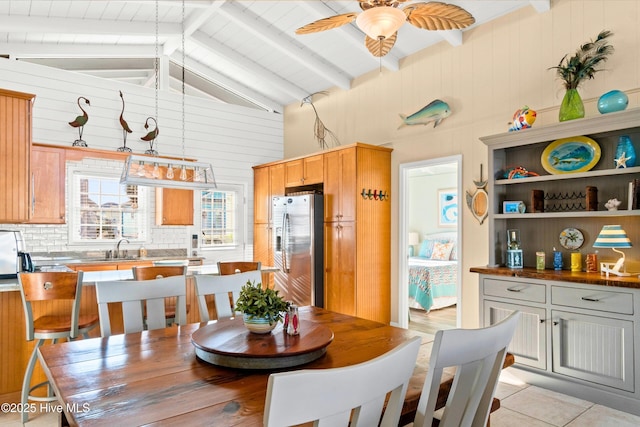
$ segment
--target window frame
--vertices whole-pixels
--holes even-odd
[[[199,248],[204,251],[235,250],[244,247],[246,243],[247,223],[246,200],[246,184],[238,183],[223,183],[217,182],[217,189],[209,190],[203,190],[199,192],[198,203],[198,212],[199,210],[197,230],[199,241]],[[235,243],[209,244],[205,244],[203,237],[205,233],[203,217],[205,213],[203,202],[203,193],[209,191],[231,192],[235,193]]]
[[[150,192],[148,188],[141,186],[137,186],[138,192],[138,206],[136,214],[139,218],[137,219],[138,225],[138,238],[125,237],[118,235],[113,239],[83,239],[81,233],[81,222],[80,215],[76,212],[82,208],[76,205],[80,200],[80,181],[84,178],[115,181],[121,187],[119,171],[115,169],[112,171],[107,167],[101,170],[90,169],[86,164],[68,168],[68,184],[69,192],[68,196],[69,216],[68,239],[69,245],[89,245],[112,246],[122,238],[126,238],[131,243],[144,243],[148,242],[150,234]],[[117,195],[122,198],[122,192]],[[122,224],[118,226],[121,228]]]

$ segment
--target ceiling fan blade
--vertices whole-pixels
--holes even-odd
[[[297,34],[306,34],[324,31],[339,27],[350,23],[354,21],[358,14],[356,13],[345,13],[347,14],[336,15],[331,17],[318,20],[303,26],[299,28],[294,32]]]
[[[403,9],[407,16],[407,20],[413,25],[419,28],[429,30],[444,30],[463,29],[475,23],[475,20],[469,12],[459,6],[438,2],[430,2],[426,3],[417,3],[409,5]]]
[[[390,52],[394,45],[396,41],[397,37],[397,32],[387,38],[378,40],[370,38],[369,36],[365,36],[365,45],[371,54],[376,57],[380,57],[384,56]]]

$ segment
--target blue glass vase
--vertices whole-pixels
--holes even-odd
[[[626,109],[628,105],[628,96],[624,92],[617,90],[613,90],[604,94],[599,98],[597,106],[599,113],[604,114],[619,111]]]
[[[616,159],[614,166],[617,168],[622,167],[631,167],[635,166],[636,162],[636,155],[634,147],[630,137],[627,135],[622,135],[619,137],[618,144],[616,150],[614,159]],[[626,161],[619,161],[623,156]]]

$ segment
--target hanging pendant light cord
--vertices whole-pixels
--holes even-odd
[[[185,2],[186,1],[182,0],[182,27],[181,25],[182,33],[181,43],[182,53],[182,83],[181,81],[182,103],[182,153],[183,161],[185,158],[185,54],[186,56],[185,49]]]
[[[155,108],[156,130],[158,127],[158,108],[159,74],[159,2],[160,1],[156,0],[155,5],[155,58],[154,62],[155,80]],[[158,145],[157,136],[154,141],[155,145],[155,149],[157,152]]]

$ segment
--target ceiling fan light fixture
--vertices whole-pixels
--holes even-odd
[[[407,17],[403,11],[393,7],[385,6],[381,6],[365,10],[358,15],[356,19],[356,23],[361,30],[374,40],[385,39],[393,35],[406,21]]]

